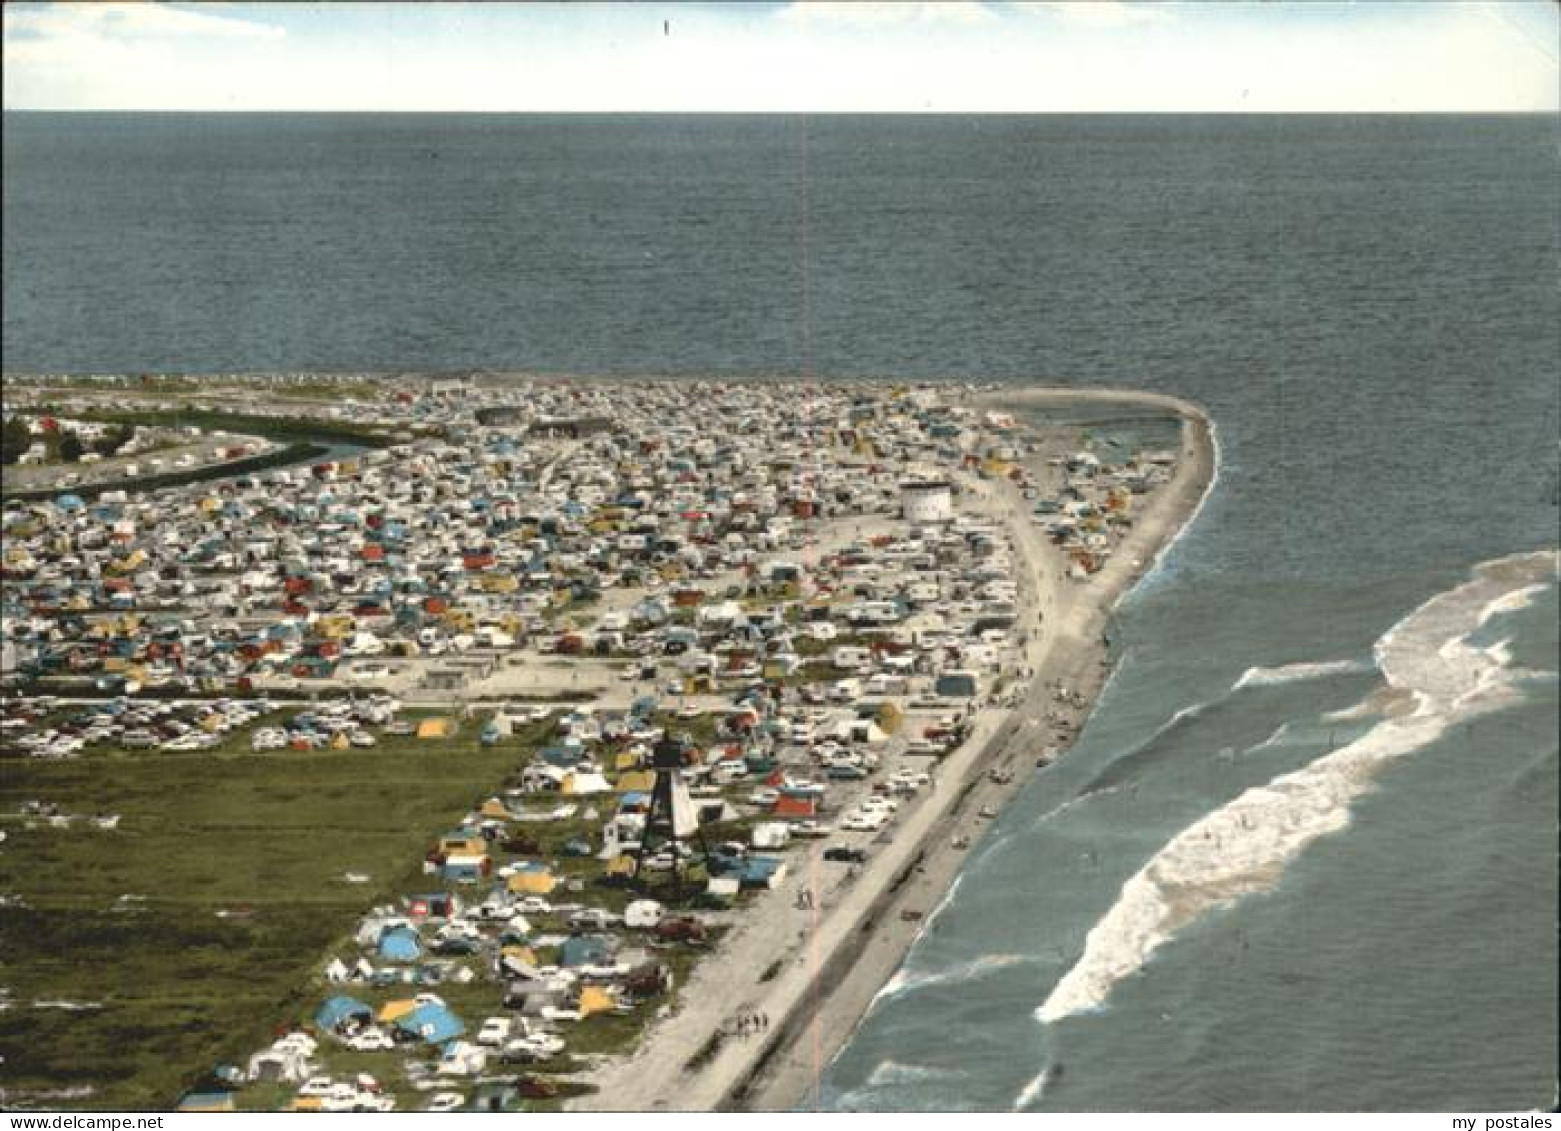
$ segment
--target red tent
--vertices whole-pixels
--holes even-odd
[[[812,818],[816,816],[816,798],[792,795],[783,793],[774,804],[772,811],[774,816],[789,818]]]

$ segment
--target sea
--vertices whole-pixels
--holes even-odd
[[[968,380],[1152,389],[1198,401],[1217,424],[1219,473],[1194,522],[1115,612],[1112,678],[1076,746],[1024,789],[971,849],[967,867],[805,1106],[844,1110],[1471,1110],[1549,1108],[1557,1102],[1558,607],[1555,563],[1561,358],[1561,133],[1556,116],[527,116],[5,114],[2,338],[7,372],[454,371]],[[1088,425],[1108,444],[1135,425],[1106,411]]]

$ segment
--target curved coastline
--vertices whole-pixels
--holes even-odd
[[[1182,421],[1181,457],[1169,482],[1159,487],[1105,567],[1086,584],[1071,583],[1055,569],[1056,558],[1031,520],[1027,501],[1006,482],[987,483],[968,476],[962,484],[976,514],[1002,523],[1011,534],[1020,571],[1023,622],[1042,626],[1027,647],[1026,662],[1034,674],[1016,708],[981,712],[965,745],[942,760],[938,788],[900,821],[892,839],[864,866],[859,878],[808,916],[800,931],[791,919],[751,924],[746,934],[769,933],[770,954],[777,926],[792,938],[745,1003],[773,1022],[760,1038],[721,1041],[714,1034],[736,1004],[732,992],[758,975],[745,964],[763,949],[754,938],[738,938],[727,953],[714,955],[696,970],[676,1013],[648,1030],[635,1054],[601,1065],[589,1078],[599,1090],[572,1103],[576,1110],[807,1110],[819,1107],[818,1080],[903,963],[905,955],[950,896],[978,830],[977,815],[1000,811],[1030,779],[1048,742],[1039,729],[1056,705],[1050,690],[1059,683],[1077,696],[1063,749],[1077,736],[1110,673],[1103,633],[1113,611],[1138,584],[1159,569],[1167,551],[1198,515],[1217,481],[1218,450],[1213,424],[1200,407],[1172,396],[1131,391],[1032,387],[984,392],[974,403],[991,411],[1109,401],[1162,410]]]

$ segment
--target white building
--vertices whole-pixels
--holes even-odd
[[[938,480],[917,480],[901,483],[902,515],[908,521],[914,523],[938,523],[950,521],[953,517],[952,488],[949,482]]]

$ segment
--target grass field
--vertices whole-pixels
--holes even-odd
[[[308,1021],[328,991],[318,976],[330,955],[354,961],[353,929],[369,908],[446,885],[422,872],[423,853],[437,836],[514,779],[553,728],[549,721],[524,728],[499,745],[483,747],[473,722],[445,740],[382,736],[374,749],[253,753],[248,732],[279,719],[276,715],[232,735],[213,750],[186,753],[111,751],[61,763],[0,758],[0,892],[13,902],[0,917],[0,980],[10,1006],[0,1011],[0,1055],[5,1056],[0,1106],[56,1106],[70,1088],[69,1107],[164,1111],[220,1063],[242,1064],[281,1028]],[[596,833],[601,822],[582,813],[566,821],[525,825],[562,878],[587,884],[581,899],[620,910],[632,893],[603,885],[600,861],[560,855],[566,840]],[[626,1015],[595,1015],[568,1030],[569,1055],[543,1069],[555,1073],[581,1067],[580,1057],[618,1052],[632,1044],[654,1006]],[[373,1074],[410,1105],[419,1102],[405,1075],[405,1053],[356,1053],[326,1039],[318,1056],[326,1072]],[[483,976],[468,984],[441,983],[435,989],[472,1029],[500,1009],[500,988]],[[107,831],[82,818],[62,828],[18,815],[28,801],[52,802],[65,815],[119,814],[119,827]],[[240,1108],[271,1111],[289,1098],[290,1090],[265,1085],[239,1092]],[[702,949],[679,944],[657,948],[680,985]],[[418,993],[419,986],[351,987],[347,992],[374,1006]],[[746,820],[706,829],[712,840],[747,836]],[[538,931],[564,931],[563,914],[530,917]],[[537,1100],[525,1107],[546,1109],[559,1101]],[[367,883],[348,882],[347,873],[369,876]]]
[[[0,893],[25,902],[0,914],[0,981],[12,1005],[0,1014],[5,1102],[25,1102],[28,1093],[91,1084],[95,1091],[75,1102],[94,1108],[165,1109],[212,1064],[242,1060],[267,1041],[277,1025],[311,1013],[319,995],[309,982],[323,955],[368,908],[424,886],[419,864],[430,839],[499,787],[524,759],[528,736],[485,749],[470,726],[450,740],[387,739],[368,750],[250,753],[246,735],[235,736],[217,750],[194,754],[126,753],[49,763],[8,758],[0,762],[0,826],[8,835],[0,854]],[[118,830],[100,830],[83,821],[62,830],[37,821],[31,829],[14,816],[24,801],[56,802],[65,813],[119,813]],[[36,1008],[38,1000],[96,1004],[90,1009]],[[347,883],[346,872],[367,873],[370,883]]]

